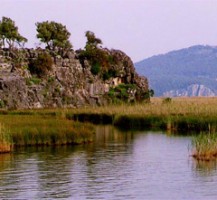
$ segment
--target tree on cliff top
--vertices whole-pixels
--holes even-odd
[[[2,17],[2,20],[0,22],[0,37],[1,45],[6,46],[5,42],[7,43],[9,48],[10,48],[14,47],[14,43],[17,43],[19,45],[23,44],[28,41],[27,40],[25,37],[21,36],[19,32],[18,31],[18,27],[16,26],[14,21],[9,18],[5,17]]]
[[[103,44],[102,43],[101,39],[97,38],[96,37],[94,33],[90,31],[86,31],[85,35],[87,39],[86,46],[86,48],[89,44],[90,45],[97,47],[99,44]]]
[[[50,21],[44,21],[46,22],[36,23],[37,29],[37,38],[41,40],[40,41],[46,44],[48,49],[53,50],[57,49],[55,48],[62,49],[67,49],[72,47],[72,46],[69,40],[70,35],[71,35],[66,28],[66,26],[64,26],[60,23],[57,23],[53,21],[49,22]]]

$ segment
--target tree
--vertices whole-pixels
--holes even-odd
[[[2,17],[2,20],[0,22],[0,42],[4,47],[6,46],[5,41],[8,45],[10,49],[11,48],[14,47],[14,43],[18,43],[16,44],[20,45],[23,43],[27,42],[27,39],[21,35],[20,34],[18,31],[18,27],[16,26],[14,21],[9,18],[5,17]]]
[[[41,40],[40,41],[46,44],[48,49],[53,50],[57,48],[61,49],[67,49],[72,47],[72,46],[69,40],[70,35],[71,35],[66,28],[66,26],[64,26],[60,23],[57,23],[53,21],[49,22],[50,21],[44,21],[46,22],[36,23],[37,29],[37,38]]]
[[[86,46],[86,48],[89,44],[90,45],[97,47],[99,44],[103,44],[102,43],[101,39],[97,38],[96,38],[94,33],[90,31],[86,31],[85,35],[87,39]]]

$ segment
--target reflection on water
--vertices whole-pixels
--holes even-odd
[[[15,153],[11,154],[0,155],[0,199],[53,199],[57,198],[72,199],[215,199],[217,192],[216,188],[217,178],[216,163],[196,163],[189,155],[188,147],[191,142],[189,137],[178,137],[168,136],[162,133],[142,132],[122,132],[110,126],[104,127],[97,127],[97,131],[95,143],[81,146],[51,148],[53,147],[19,149]]]

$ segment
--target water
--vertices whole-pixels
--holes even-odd
[[[96,136],[96,142],[93,144],[71,147],[45,148],[33,148],[21,149],[11,154],[0,155],[0,199],[54,199],[58,198],[65,199],[115,199],[117,200],[128,199],[217,199],[217,172],[216,163],[198,163],[193,160],[189,149],[191,142],[190,137],[174,136],[170,136],[164,133],[142,132],[134,133],[130,132],[121,132],[111,127],[99,127]]]

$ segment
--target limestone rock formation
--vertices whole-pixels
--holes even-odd
[[[111,57],[115,62],[111,61],[109,65],[105,65],[103,69],[99,74],[95,75],[91,72],[91,64],[87,59],[81,60],[79,57],[79,52],[75,52],[72,50],[64,52],[48,52],[48,50],[40,49],[22,49],[10,51],[7,49],[0,49],[0,107],[8,109],[46,108],[57,107],[75,107],[87,105],[105,105],[111,101],[111,96],[107,95],[111,89],[121,84],[128,84],[135,85],[134,91],[127,91],[132,94],[127,96],[127,98],[135,100],[144,100],[143,96],[148,93],[148,83],[146,78],[138,76],[131,60],[126,54],[118,50],[114,50],[102,49],[105,53]],[[30,63],[32,60],[36,60],[41,53],[50,53],[53,62],[51,69],[44,74],[44,76],[36,76],[38,75],[30,72]],[[110,71],[115,72],[106,76]]]

